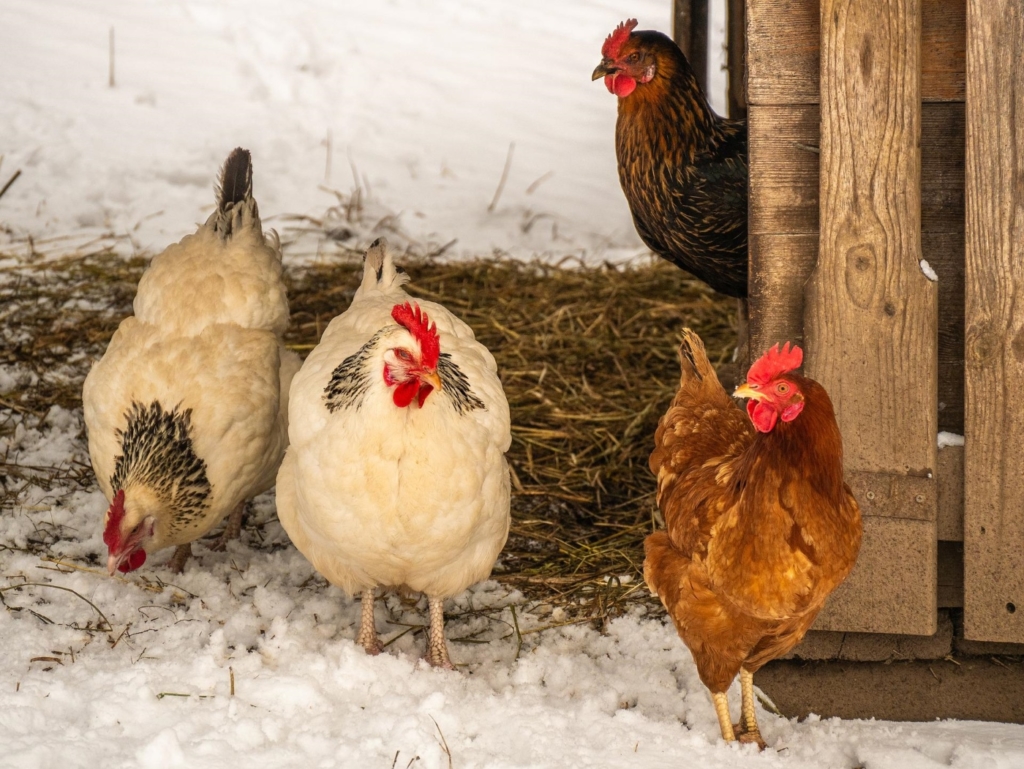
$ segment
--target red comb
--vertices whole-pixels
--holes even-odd
[[[395,321],[409,330],[420,344],[423,367],[432,369],[436,368],[440,353],[440,344],[435,324],[431,323],[427,315],[415,304],[407,303],[403,305],[394,305],[391,315]]]
[[[125,515],[124,504],[124,490],[118,490],[113,499],[110,506],[103,535],[103,541],[111,551],[115,551],[119,549],[121,544],[121,536],[120,527]]]
[[[802,348],[796,346],[792,346],[787,341],[780,351],[778,342],[752,365],[748,372],[747,381],[755,384],[766,385],[780,375],[794,370],[802,364],[803,356]]]
[[[606,39],[602,48],[602,56],[605,58],[610,58],[614,59],[618,57],[621,47],[629,38],[632,31],[638,24],[637,19],[630,19],[619,24],[613,32]]]

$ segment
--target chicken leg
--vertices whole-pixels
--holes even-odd
[[[734,726],[736,738],[741,742],[758,744],[760,750],[765,750],[766,744],[760,734],[755,711],[753,687],[753,673],[741,668],[739,675],[741,683],[742,702],[740,723]]]
[[[223,532],[208,548],[212,551],[221,552],[225,551],[228,541],[239,538],[247,506],[247,501],[241,501],[228,516],[226,526]]]
[[[731,742],[736,740],[733,726],[729,712],[728,698],[726,692],[712,693],[714,706],[719,723],[723,739],[727,742]]]
[[[359,632],[356,641],[363,647],[367,654],[374,656],[380,654],[383,649],[375,628],[374,611],[374,591],[372,587],[363,591],[361,597],[361,619]]]
[[[450,659],[444,635],[443,598],[428,597],[430,621],[428,636],[428,642],[427,659],[430,665],[449,670],[456,670]]]
[[[187,543],[176,547],[175,551],[171,558],[167,563],[167,566],[173,573],[178,574],[182,573],[185,565],[192,556],[191,543]]]

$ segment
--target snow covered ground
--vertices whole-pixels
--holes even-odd
[[[254,152],[256,194],[268,225],[282,227],[281,214],[321,215],[336,201],[329,188],[347,193],[358,185],[399,218],[402,228],[417,239],[442,243],[458,238],[450,253],[539,252],[635,253],[641,248],[617,181],[613,141],[616,100],[590,77],[605,36],[627,15],[637,15],[643,27],[670,29],[670,0],[568,2],[453,0],[376,0],[372,2],[229,0],[134,1],[4,0],[0,38],[5,77],[0,78],[0,181],[20,168],[23,174],[3,198],[0,219],[18,236],[115,236],[124,250],[160,248],[185,234],[212,209],[211,180],[231,148],[241,144]],[[493,212],[488,212],[512,142],[514,147],[507,183]],[[116,87],[108,87],[108,34],[114,28]]]
[[[412,769],[535,767],[961,767],[1024,767],[1024,727],[996,724],[793,721],[758,712],[770,750],[723,745],[707,693],[670,625],[638,614],[617,619],[601,634],[487,582],[451,603],[448,633],[460,673],[436,672],[421,664],[423,610],[392,598],[378,606],[378,621],[392,643],[385,654],[369,659],[352,643],[358,608],[319,578],[289,543],[274,516],[273,496],[261,498],[242,539],[218,555],[204,548],[180,577],[163,570],[164,553],[126,579],[105,576],[100,529],[106,502],[93,486],[74,478],[88,464],[80,410],[53,409],[42,419],[0,405],[0,481],[19,498],[0,523],[0,765],[7,767],[370,767]],[[623,18],[637,16],[642,27],[669,29],[669,0],[475,1],[157,0],[4,0],[0,9],[0,185],[19,168],[23,173],[0,201],[0,243],[7,252],[60,254],[86,241],[112,243],[123,253],[152,251],[190,231],[212,207],[212,178],[229,150],[239,144],[253,149],[260,209],[273,227],[293,226],[292,213],[320,219],[342,194],[360,186],[378,211],[393,212],[408,240],[441,245],[458,238],[448,253],[579,254],[616,259],[642,252],[617,183],[613,151],[614,99],[589,77],[605,35]],[[16,387],[36,384],[29,373],[0,363],[0,401]],[[507,183],[493,213],[488,210],[512,141],[516,144]],[[107,87],[109,28],[116,29],[116,88]],[[1,308],[8,344],[19,336],[16,320]]]

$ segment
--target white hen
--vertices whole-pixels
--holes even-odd
[[[488,576],[508,534],[511,478],[504,455],[511,443],[509,409],[491,353],[475,339],[471,328],[434,302],[412,303],[402,287],[408,276],[398,273],[382,239],[366,253],[362,282],[348,310],[333,320],[295,378],[290,395],[290,446],[277,479],[277,502],[280,521],[296,546],[330,582],[362,598],[362,620],[357,641],[372,655],[381,650],[373,619],[374,587],[396,587],[421,592],[428,596],[430,613],[428,660],[434,666],[452,668],[443,633],[443,601]]]
[[[179,572],[191,553],[191,544],[230,514],[228,529],[215,547],[222,549],[228,537],[238,533],[244,502],[272,486],[287,443],[287,391],[292,377],[301,364],[297,356],[283,348],[281,336],[288,324],[289,314],[277,237],[264,238],[252,187],[252,172],[249,151],[235,149],[223,167],[217,209],[197,231],[155,257],[141,279],[134,302],[135,314],[121,322],[102,359],[93,366],[84,384],[83,403],[92,463],[100,486],[111,503],[105,520],[104,541],[109,548],[108,571],[130,571],[142,565],[148,552],[178,546],[169,566]]]

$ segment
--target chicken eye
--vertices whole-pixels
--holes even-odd
[[[788,384],[783,383],[778,384],[776,389],[779,394],[786,394],[789,390]]]
[[[627,62],[634,64],[639,61],[639,56],[638,52],[634,52],[627,57]]]
[[[401,360],[405,362],[412,362],[413,359],[411,354],[406,350],[398,347],[395,351],[396,356]]]

